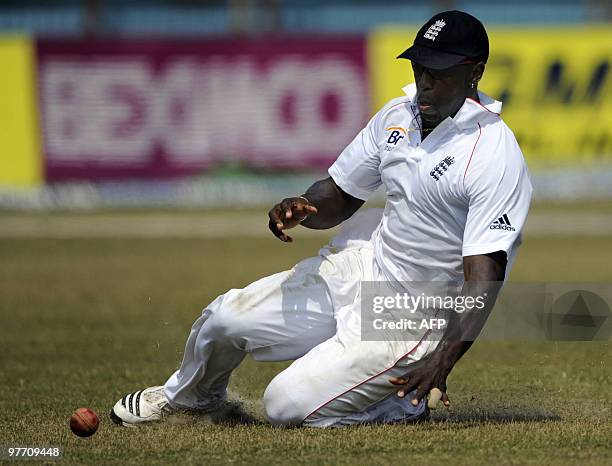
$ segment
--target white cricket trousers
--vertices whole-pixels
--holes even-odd
[[[302,261],[290,270],[263,278],[242,289],[233,289],[215,299],[193,324],[180,368],[165,383],[165,392],[171,406],[189,409],[205,409],[213,407],[225,398],[230,375],[249,352],[256,361],[295,361],[273,379],[264,392],[264,407],[271,424],[285,426],[306,425],[320,427],[367,423],[387,423],[408,421],[422,414],[426,408],[423,401],[416,409],[408,401],[395,396],[397,388],[388,382],[390,377],[403,375],[409,371],[409,366],[434,350],[437,342],[429,338],[423,329],[406,341],[361,341],[360,282],[385,280],[375,261],[371,237],[381,218],[381,211],[372,209],[353,216],[329,245],[320,250],[317,256]]]

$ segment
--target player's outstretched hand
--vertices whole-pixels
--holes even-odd
[[[451,405],[447,393],[446,379],[451,370],[444,364],[440,364],[437,358],[431,358],[422,365],[409,373],[409,375],[402,377],[391,377],[389,380],[392,384],[400,387],[397,392],[397,395],[402,398],[415,390],[414,395],[410,401],[412,405],[417,406],[421,399],[433,390],[430,400],[429,407],[433,409],[439,399],[447,408]]]
[[[294,197],[284,199],[273,207],[269,212],[269,228],[274,235],[284,242],[293,242],[292,238],[284,233],[284,230],[290,229],[298,225],[310,215],[317,215],[317,209],[305,197]]]

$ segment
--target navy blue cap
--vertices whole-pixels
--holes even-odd
[[[489,42],[487,33],[482,23],[476,18],[468,13],[453,10],[436,14],[420,29],[414,40],[414,44],[397,57],[408,59],[424,67],[434,69],[444,69],[465,62],[487,62],[489,53]]]

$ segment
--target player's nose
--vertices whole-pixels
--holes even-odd
[[[423,69],[423,71],[418,77],[416,84],[420,91],[429,90],[433,89],[434,82],[435,80],[427,69]]]

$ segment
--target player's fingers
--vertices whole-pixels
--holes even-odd
[[[391,377],[389,380],[390,383],[394,385],[403,385],[409,382],[407,378],[395,377]]]
[[[446,392],[443,392],[442,395],[441,400],[445,407],[450,407],[450,400]]]
[[[412,391],[419,385],[419,380],[415,377],[410,378],[392,378],[393,382],[390,378],[390,382],[395,385],[401,385],[401,388],[397,392],[398,397],[403,398]]]
[[[278,228],[277,224],[272,220],[270,220],[268,226],[270,230],[275,236],[284,241],[284,239],[282,238],[284,235]]]
[[[308,213],[312,215],[316,215],[318,213],[318,209],[313,205],[312,204],[308,204],[304,206],[304,208]]]
[[[408,395],[412,392],[418,388],[420,382],[416,380],[411,381],[407,384],[401,389],[402,394],[401,398]]]
[[[419,374],[413,373],[407,380],[403,387],[402,387],[401,391],[403,391],[403,395],[401,396],[406,396],[406,395],[419,387],[423,381],[423,379]]]
[[[276,225],[277,229],[279,229],[283,227],[283,222],[281,216],[281,212],[280,205],[276,205],[274,208],[269,211],[269,218],[271,222],[272,224],[272,222]]]
[[[284,199],[281,203],[280,207],[281,211],[282,218],[286,220],[292,218],[292,210],[294,207],[295,203],[296,202],[290,199]]]
[[[427,394],[428,390],[424,385],[419,385],[417,388],[415,395],[411,398],[411,403],[413,406],[417,406],[422,398]]]
[[[307,215],[314,215],[318,213],[317,209],[314,205],[305,203],[296,203],[296,205],[294,209],[294,212]]]
[[[285,234],[281,231],[281,228],[279,228],[279,224],[276,223],[272,220],[270,220],[268,226],[271,232],[278,238],[282,241],[285,242],[292,242],[293,240],[292,238]],[[282,223],[281,226],[282,228]]]

